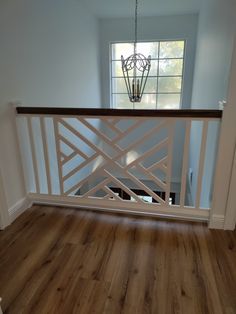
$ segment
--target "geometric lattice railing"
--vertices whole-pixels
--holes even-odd
[[[24,169],[29,195],[35,201],[53,202],[98,208],[178,216],[207,219],[209,215],[212,182],[214,170],[213,166],[217,140],[217,130],[219,126],[220,115],[206,117],[172,116],[141,116],[141,114],[126,116],[118,116],[116,111],[111,111],[111,115],[103,115],[93,114],[92,109],[89,113],[75,114],[45,114],[29,113],[22,111],[18,117],[18,128]]]

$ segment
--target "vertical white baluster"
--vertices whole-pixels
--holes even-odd
[[[183,156],[182,171],[181,184],[180,203],[180,207],[184,207],[185,203],[186,184],[187,171],[188,167],[189,153],[190,135],[191,127],[191,120],[188,120],[186,121],[185,134],[184,151]]]
[[[54,117],[53,118],[54,132],[56,147],[57,160],[58,168],[59,179],[60,191],[60,195],[64,195],[63,179],[62,172],[62,164],[60,151],[59,132],[58,125],[59,123],[58,118]]]
[[[172,172],[172,168],[173,150],[173,146],[174,128],[176,120],[172,119],[171,118],[168,124],[168,139],[167,164],[166,184],[166,191],[165,198],[166,206],[169,206],[169,201],[171,189]]]
[[[204,168],[205,155],[206,149],[207,136],[208,128],[208,120],[204,120],[203,122],[202,135],[200,153],[200,157],[199,162],[198,173],[197,186],[196,199],[195,208],[197,208],[198,209],[200,205],[200,201],[202,188],[202,180]]]
[[[33,166],[34,170],[34,174],[35,182],[36,193],[40,193],[39,178],[37,162],[37,159],[35,149],[35,144],[33,136],[32,119],[31,115],[30,117],[29,115],[27,118],[28,134],[29,132],[30,145],[32,157]]]
[[[40,119],[40,123],[42,138],[43,147],[44,157],[46,173],[47,183],[48,190],[48,194],[52,195],[51,194],[51,181],[50,170],[49,161],[48,146],[46,138],[45,123],[45,118],[41,116]]]
[[[0,314],[2,314],[3,313],[1,308],[1,304],[0,306]],[[2,300],[0,297],[0,304]]]

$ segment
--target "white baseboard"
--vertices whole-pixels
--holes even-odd
[[[209,226],[210,229],[224,229],[225,217],[224,215],[218,215],[214,214],[216,215],[212,215],[210,219]]]
[[[32,206],[32,201],[25,197],[20,200],[10,208],[9,207],[10,224],[15,220],[27,209]]]
[[[69,196],[49,195],[37,194],[33,194],[29,193],[28,197],[32,202],[34,204],[41,204],[51,206],[75,207],[85,209],[91,209],[101,211],[113,212],[118,213],[123,213],[137,215],[156,217],[160,217],[173,218],[182,220],[199,221],[209,221],[209,210],[201,209],[196,209],[189,207],[183,207],[177,206],[165,207],[153,205],[149,204],[148,208],[140,204],[130,202],[127,206],[127,202],[123,201],[119,202],[119,201],[112,203],[112,201],[104,200],[96,200],[96,205],[94,199],[86,199]]]

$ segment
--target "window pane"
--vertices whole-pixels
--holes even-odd
[[[127,94],[113,94],[113,104],[115,108],[122,109],[133,109],[133,103],[130,102]]]
[[[166,42],[160,42],[160,58],[182,58],[184,55],[184,41],[170,41]]]
[[[112,92],[115,93],[127,93],[127,90],[124,78],[113,78],[112,81]],[[145,93],[156,93],[157,91],[157,78],[148,78],[146,84],[145,89]],[[131,79],[131,85],[132,83],[132,77]],[[141,80],[141,76],[139,79]]]
[[[113,93],[126,93],[127,91],[124,78],[113,78],[112,81],[112,89]]]
[[[158,61],[159,60],[151,60],[151,67],[150,69],[149,76],[157,76]]]
[[[181,83],[182,79],[177,77],[178,78],[168,77],[159,77],[158,80],[158,93],[170,93],[181,92]]]
[[[160,60],[159,63],[159,74],[160,76],[165,75],[163,76],[172,75],[182,75],[183,60],[181,59],[175,59],[177,60],[171,59],[168,59],[164,60]]]
[[[113,103],[115,108],[122,109],[156,109],[156,95],[154,94],[144,94],[142,97],[142,101],[139,103],[132,103],[130,102],[127,94],[113,94]]]
[[[121,61],[112,61],[112,76],[122,76],[123,78],[122,66]]]
[[[180,94],[158,94],[157,100],[158,98],[157,107],[159,109],[178,109],[180,108],[180,104],[181,96]]]
[[[120,60],[121,58],[121,56],[122,54],[125,59],[134,53],[134,47],[133,43],[115,43],[117,44],[112,44],[112,57],[113,61],[115,59]]]
[[[153,58],[157,58],[158,54],[158,52],[159,42],[142,42],[137,44],[137,53],[140,53],[147,57],[150,55],[152,59]]]
[[[171,109],[175,109],[180,108],[182,88],[182,82],[184,50],[185,41],[163,41],[161,42],[142,42],[137,44],[137,52],[142,54],[147,57],[151,54],[151,67],[145,88],[141,103],[131,103],[128,98],[126,86],[122,71],[121,56],[122,54],[126,58],[134,53],[134,46],[133,42],[127,43],[119,43],[111,44],[111,77],[112,75],[111,88],[113,105],[115,108],[140,109],[154,109],[158,108]],[[129,73],[131,81],[133,74],[131,70]],[[137,75],[142,74],[137,71]]]
[[[156,109],[156,94],[144,94],[142,97],[142,99],[140,103],[134,103],[134,108],[137,109]]]
[[[144,92],[147,93],[156,93],[157,91],[157,79],[155,78],[148,78],[146,84]]]

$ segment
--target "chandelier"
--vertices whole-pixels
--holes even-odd
[[[128,95],[131,102],[140,102],[143,94],[149,73],[151,65],[151,56],[146,57],[142,54],[137,52],[137,27],[138,5],[138,0],[135,0],[135,32],[134,49],[134,53],[127,58],[125,60],[122,54],[121,56],[122,70],[127,90]]]

